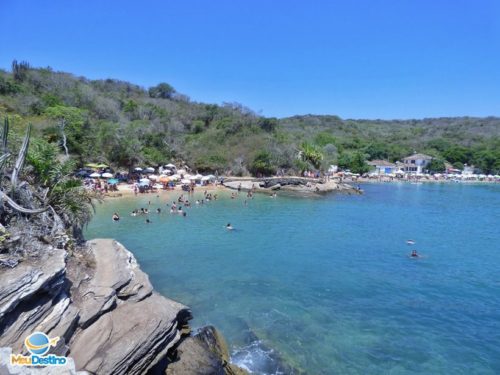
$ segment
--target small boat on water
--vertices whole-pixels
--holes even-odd
[[[409,245],[413,245],[417,242],[414,240],[413,240],[410,239],[405,242]]]

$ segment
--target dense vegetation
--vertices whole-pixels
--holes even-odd
[[[226,103],[219,105],[193,102],[165,82],[147,89],[130,83],[111,79],[91,80],[46,68],[33,68],[27,63],[14,61],[10,72],[0,71],[0,116],[9,115],[14,128],[23,129],[29,121],[33,124],[35,141],[55,146],[61,154],[66,154],[79,165],[89,162],[105,162],[116,168],[131,168],[137,165],[159,165],[170,161],[185,162],[199,172],[217,171],[241,175],[252,173],[266,175],[281,171],[294,173],[309,169],[326,169],[332,163],[359,173],[369,170],[365,160],[379,159],[398,160],[416,151],[437,157],[432,167],[440,170],[446,161],[459,168],[466,164],[473,164],[485,173],[500,173],[500,119],[492,117],[484,118],[445,118],[414,120],[345,120],[335,116],[297,116],[283,119],[265,118],[237,103]]]

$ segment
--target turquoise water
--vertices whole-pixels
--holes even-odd
[[[365,194],[361,196],[330,196],[320,199],[257,196],[245,206],[242,198],[234,200],[227,198],[190,208],[185,218],[167,213],[150,214],[151,224],[144,224],[144,219],[125,214],[151,201],[151,207],[164,206],[167,195],[110,200],[99,206],[97,215],[86,231],[87,238],[114,237],[132,251],[158,291],[191,307],[195,318],[192,327],[212,324],[220,328],[230,344],[234,361],[257,373],[285,373],[303,371],[314,374],[500,374],[500,185],[423,184],[375,184],[363,186]],[[415,260],[407,256],[411,249],[405,242],[410,238],[418,241],[414,247],[425,257]],[[111,215],[116,210],[124,217],[119,223],[111,223]],[[237,228],[232,233],[223,228],[229,221]]]

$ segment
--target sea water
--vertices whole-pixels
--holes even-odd
[[[192,328],[212,324],[221,330],[230,345],[234,362],[256,373],[363,374],[500,374],[500,185],[427,184],[417,185],[395,183],[364,185],[365,194],[359,196],[329,195],[322,198],[294,198],[278,194],[277,199],[258,194],[244,205],[245,193],[234,199],[221,192],[219,200],[187,208],[187,217],[169,214],[166,204],[180,194],[150,195],[110,200],[98,206],[96,215],[86,231],[86,238],[113,237],[132,251],[158,291],[191,307],[194,317]],[[149,213],[151,223],[146,225],[144,217],[130,217],[129,212],[139,207],[162,208],[162,214]],[[407,255],[415,248],[423,257],[414,260]],[[110,217],[116,210],[123,219],[114,224]],[[232,232],[225,229],[227,222],[236,227]],[[412,246],[405,243],[409,238],[417,242]]]

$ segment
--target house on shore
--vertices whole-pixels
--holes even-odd
[[[371,160],[373,161],[368,161],[367,164],[374,168],[374,173],[376,173],[380,175],[384,175],[396,173],[397,169],[397,168],[396,164],[390,162],[385,160]]]
[[[464,169],[463,167],[462,175],[467,176],[471,176],[475,174],[476,168],[475,169],[474,165],[470,165],[464,164]]]
[[[416,153],[403,159],[404,165],[404,171],[411,174],[422,173],[426,170],[426,166],[430,163],[433,158],[431,156],[423,154]]]

